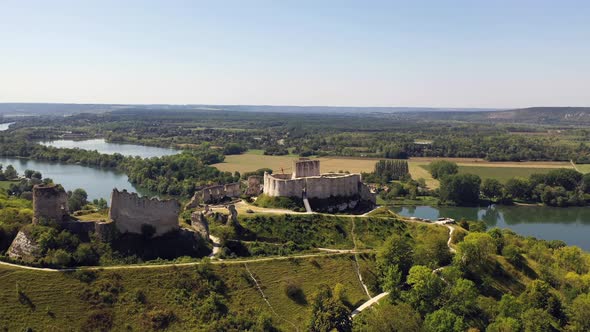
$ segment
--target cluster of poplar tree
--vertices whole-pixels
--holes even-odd
[[[409,175],[409,169],[407,160],[381,160],[376,163],[374,173],[383,182],[388,182],[394,180],[399,180],[404,178]]]

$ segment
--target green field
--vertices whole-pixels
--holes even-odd
[[[79,280],[71,273],[36,271],[4,266],[0,266],[0,330],[21,331],[29,327],[36,331],[80,331],[92,314],[99,312],[110,314],[112,318],[111,330],[116,331],[139,331],[152,330],[146,326],[146,316],[159,310],[171,310],[175,318],[166,331],[207,330],[211,327],[198,322],[193,309],[174,300],[177,295],[175,287],[191,276],[196,267],[174,267],[106,270],[97,272],[98,278],[88,284]],[[218,276],[226,289],[228,317],[237,317],[247,315],[256,317],[261,314],[271,317],[274,325],[284,330],[293,330],[293,323],[302,331],[309,320],[311,296],[322,282],[333,288],[338,282],[344,285],[351,304],[357,304],[366,299],[353,267],[353,261],[349,255],[334,256],[247,263],[248,268],[256,278],[278,316],[273,314],[250,278],[244,264],[220,264],[212,265],[213,272]],[[96,304],[82,298],[88,289],[102,289],[115,283],[119,290],[112,304]],[[296,303],[285,294],[285,283],[295,284],[301,289],[305,302]],[[144,293],[144,300],[137,302],[137,295],[140,290]],[[24,297],[17,295],[17,284]]]
[[[541,168],[509,167],[500,167],[478,166],[463,166],[459,165],[459,173],[462,174],[468,174],[466,173],[477,175],[483,180],[489,178],[496,179],[503,183],[510,179],[515,177],[528,178],[532,174],[539,173],[543,174],[555,169],[556,168]]]
[[[583,173],[590,173],[590,164],[576,164],[576,168],[579,169],[577,170]]]

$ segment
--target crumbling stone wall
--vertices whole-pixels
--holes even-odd
[[[191,224],[193,228],[203,239],[208,240],[209,238],[209,227],[208,222],[203,212],[199,211],[198,211],[191,213]]]
[[[262,183],[264,179],[260,176],[256,175],[253,175],[248,177],[247,182],[248,186],[246,190],[245,194],[249,196],[257,196],[261,194],[263,189]]]
[[[305,158],[300,158],[300,159],[293,161],[293,171],[292,178],[294,179],[304,177],[320,176],[320,160],[312,160]]]
[[[41,221],[54,221],[61,222],[68,219],[68,197],[63,187],[60,185],[51,184],[53,185],[35,185],[33,188],[33,223],[38,223]]]
[[[129,193],[124,189],[121,193],[115,188],[111,195],[111,199],[109,215],[110,219],[115,223],[117,230],[121,233],[130,233],[141,234],[143,224],[152,225],[156,230],[154,235],[159,236],[171,231],[179,229],[178,217],[180,212],[180,205],[178,201],[174,200],[160,200],[156,198],[152,199],[144,197],[140,197],[135,193]]]
[[[279,197],[277,196],[292,197],[302,197],[304,190],[309,198],[317,198],[321,199],[340,196],[343,197],[359,195],[359,183],[362,183],[360,174],[326,174],[318,176],[293,179],[282,179],[270,174],[265,174],[264,179],[264,193],[269,196]]]
[[[232,198],[239,197],[241,194],[240,182],[222,185],[218,185],[206,187],[196,192],[191,200],[191,206],[196,206],[195,202],[200,202],[208,204],[211,203],[216,203],[220,202],[226,198]]]

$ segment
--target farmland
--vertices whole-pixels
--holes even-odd
[[[569,162],[491,162],[476,158],[418,158],[409,158],[409,167],[410,173],[414,179],[424,178],[429,188],[438,188],[438,181],[432,178],[427,167],[431,161],[439,159],[449,160],[458,163],[460,173],[469,173],[477,175],[483,179],[488,178],[494,178],[503,182],[512,177],[526,177],[534,173],[544,173],[556,168],[573,168]],[[226,156],[225,162],[212,165],[221,170],[233,172],[237,171],[241,173],[256,170],[262,168],[269,168],[276,172],[291,173],[292,161],[296,159],[297,155],[275,156],[263,155],[260,150],[251,150],[244,154]],[[374,158],[319,157],[322,172],[332,172],[347,171],[352,173],[373,172],[375,163],[380,159]],[[583,165],[576,165],[581,171],[585,170],[590,171],[590,167]]]

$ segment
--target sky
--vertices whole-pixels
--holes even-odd
[[[479,107],[502,108],[537,106],[590,106],[590,0],[505,0],[360,1],[337,0],[212,1],[56,0],[0,0],[0,102],[133,103],[289,105],[443,107]]]

